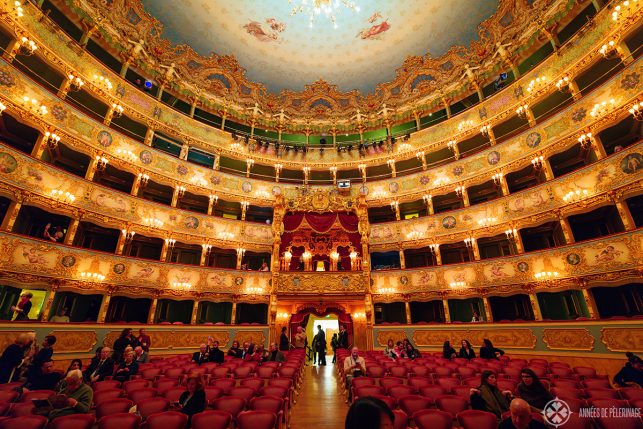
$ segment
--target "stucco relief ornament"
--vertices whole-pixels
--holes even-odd
[[[640,74],[635,72],[630,74],[625,75],[623,79],[621,81],[621,88],[625,90],[630,90],[636,88],[637,86],[640,82]]]
[[[9,71],[2,69],[0,69],[0,86],[5,86],[10,87],[15,85],[16,81],[15,82],[15,77]]]
[[[572,112],[572,116],[571,117],[574,122],[580,122],[586,117],[586,113],[587,113],[586,109],[582,107],[579,108]]]

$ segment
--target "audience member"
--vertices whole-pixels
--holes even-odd
[[[333,356],[332,363],[335,364],[336,362],[336,353],[338,342],[338,337],[337,333],[334,333],[331,339],[331,347],[333,352]]]
[[[270,271],[268,264],[266,262],[262,262],[262,264],[259,270],[259,271],[266,272]]]
[[[338,348],[343,349],[347,349],[349,345],[348,342],[348,332],[345,325],[341,325],[338,337]]]
[[[345,429],[390,429],[394,428],[395,415],[385,402],[380,399],[368,396],[370,397],[359,398],[352,404],[348,411],[345,422]]]
[[[266,361],[283,362],[285,362],[285,356],[283,352],[279,350],[278,351],[277,344],[275,343],[270,343],[270,348],[266,356]]]
[[[60,373],[53,371],[54,363],[52,359],[41,361],[38,371],[33,371],[27,376],[26,381],[23,387],[28,390],[55,390],[62,377]]]
[[[443,357],[446,359],[450,359],[454,358],[458,356],[454,348],[451,346],[450,341],[449,342],[448,340],[444,342],[443,347]]]
[[[64,236],[63,230],[60,226],[52,228],[50,222],[44,228],[43,237],[44,239],[56,242],[60,242],[63,240]]]
[[[243,345],[241,356],[242,359],[246,359],[245,358],[249,351],[250,343],[248,342],[244,342]]]
[[[295,335],[295,339],[294,344],[295,348],[302,349],[304,349],[307,345],[307,341],[306,334],[303,327],[299,326],[297,328],[297,332]]]
[[[196,363],[196,364],[200,365],[204,363],[209,362],[209,355],[207,352],[207,345],[204,343],[200,345],[200,351],[198,352],[194,352],[192,356],[192,362]]]
[[[384,355],[394,360],[397,359],[398,355],[393,339],[389,338],[387,342],[387,345],[384,350]]]
[[[20,295],[20,298],[18,302],[15,306],[11,306],[10,308],[14,313],[15,316],[13,320],[16,321],[22,321],[29,320],[28,315],[32,307],[31,299],[33,298],[33,294],[30,292],[25,292]]]
[[[191,376],[187,379],[186,386],[186,391],[182,393],[177,404],[175,404],[181,413],[188,415],[188,422],[186,426],[188,429],[191,425],[191,419],[193,415],[204,411],[207,403],[206,396],[200,376]]]
[[[244,356],[243,360],[249,362],[261,362],[262,356],[262,350],[263,346],[261,345],[257,345],[257,347],[254,343],[250,343],[248,348],[244,355]]]
[[[418,349],[416,349],[410,342],[406,344],[405,354],[405,358],[411,359],[411,360],[422,357]]]
[[[235,358],[241,358],[242,354],[242,350],[239,346],[239,342],[236,340],[234,340],[231,347],[229,348],[228,353],[227,351],[228,356],[232,356]]]
[[[497,385],[497,375],[492,371],[486,370],[481,373],[481,383],[479,387],[470,389],[470,402],[472,408],[493,413],[499,418],[505,412],[509,410],[508,399],[511,395],[511,391],[500,391]]]
[[[499,359],[500,355],[504,355],[504,351],[494,347],[489,339],[483,339],[483,345],[480,349],[480,358],[487,359]]]
[[[344,371],[346,378],[346,388],[349,392],[349,396],[348,400],[351,401],[352,399],[352,395],[351,390],[352,380],[357,377],[364,376],[366,373],[366,365],[365,361],[363,357],[359,356],[359,350],[357,347],[353,347],[351,351],[351,355],[346,357],[344,361]]]
[[[88,367],[84,372],[84,377],[87,382],[92,383],[99,381],[103,381],[105,377],[113,375],[114,362],[110,355],[112,351],[109,347],[103,347],[100,351],[99,357],[94,357]]]
[[[59,307],[55,315],[51,317],[50,317],[49,321],[55,323],[68,323],[70,322],[70,318],[67,314],[67,309],[63,307]]]
[[[66,374],[66,383],[64,389],[49,398],[49,401],[53,409],[48,413],[48,417],[53,420],[58,417],[75,414],[84,414],[89,413],[93,398],[93,392],[90,386],[83,382],[83,373],[79,370],[73,370]]]
[[[471,322],[473,323],[480,322],[481,320],[479,312],[477,310],[473,310],[472,318]]]
[[[70,364],[65,374],[72,370],[79,369],[77,370],[82,370],[82,365],[83,367],[82,360],[80,359],[73,359]]]
[[[43,362],[51,360],[54,351],[52,347],[56,342],[56,337],[52,335],[49,335],[44,338],[41,348],[35,354],[32,358],[30,364],[27,368],[25,376],[28,378],[32,378],[37,377],[42,366]]]
[[[620,387],[634,387],[636,386],[643,387],[643,361],[637,356],[630,352],[626,353],[628,361],[620,371],[614,376],[613,382]]]
[[[149,363],[149,355],[140,345],[134,348],[134,357],[135,361],[139,364],[144,363]]]
[[[281,330],[279,346],[279,350],[284,351],[289,351],[290,349],[290,344],[289,339],[287,333],[287,328],[285,325]]]
[[[209,358],[210,362],[213,362],[221,364],[224,362],[225,357],[223,351],[219,349],[219,342],[215,340],[213,343],[211,348],[209,352]]]
[[[553,399],[553,396],[542,383],[534,371],[528,368],[523,368],[520,374],[521,382],[518,384],[517,389],[518,396],[528,403],[531,406],[542,411],[544,409],[546,404]]]
[[[7,346],[0,357],[0,384],[16,381],[20,376],[20,368],[25,358],[25,355],[29,350],[34,340],[33,338],[33,334],[25,333],[21,333],[17,338],[14,343]]]
[[[130,380],[132,376],[137,374],[138,370],[138,363],[134,359],[134,352],[125,352],[124,354],[123,361],[119,365],[115,373],[113,378],[114,380],[122,382]]]
[[[468,340],[462,340],[461,343],[461,348],[458,355],[460,358],[471,359],[475,358],[476,357],[475,352],[473,348]]]
[[[139,330],[139,335],[136,340],[138,345],[142,348],[144,352],[149,355],[149,353],[151,345],[151,340],[150,336],[146,334],[146,329],[142,328],[140,329]]]
[[[510,417],[504,420],[499,424],[498,429],[547,429],[547,426],[540,422],[532,418],[530,407],[528,403],[522,399],[518,398],[512,400],[509,409],[511,414]]]
[[[327,344],[326,340],[325,333],[322,329],[321,325],[317,326],[318,331],[314,338],[315,348],[314,346],[313,351],[317,356],[317,361],[320,366],[326,366],[326,352]]]
[[[132,328],[126,328],[121,331],[120,337],[115,340],[113,347],[113,355],[112,357],[115,363],[120,363],[122,360],[124,351],[127,347],[132,345]]]

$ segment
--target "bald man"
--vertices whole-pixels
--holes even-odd
[[[497,429],[548,429],[545,425],[539,421],[533,419],[531,413],[531,407],[527,402],[519,398],[511,400],[510,409],[511,416],[500,423]]]

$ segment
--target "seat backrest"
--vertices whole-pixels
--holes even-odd
[[[250,374],[253,370],[253,368],[246,366],[241,366],[234,369],[234,377],[237,378],[246,378],[250,376]]]
[[[230,367],[225,367],[222,366],[214,368],[209,372],[211,373],[213,377],[217,379],[226,377],[231,371]]]
[[[224,393],[222,389],[215,387],[214,387],[209,386],[204,388],[204,390],[206,397],[206,401],[208,402],[214,399],[221,397]]]
[[[249,403],[249,410],[264,410],[272,412],[277,414],[284,409],[284,399],[280,397],[272,396],[259,396],[251,399]]]
[[[378,378],[379,378],[383,377],[386,371],[387,370],[383,367],[379,366],[367,366],[366,372],[369,377]]]
[[[156,389],[160,392],[162,392],[170,388],[175,387],[179,385],[179,381],[178,377],[176,378],[161,378],[157,380],[154,384]]]
[[[611,388],[611,386],[608,380],[602,379],[586,379],[581,382],[583,386],[584,386],[588,389],[600,389],[607,388],[607,389]]]
[[[287,388],[280,386],[269,386],[271,385],[263,387],[259,391],[259,393],[264,396],[273,396],[282,398],[286,398],[290,395],[288,395],[289,391]]]
[[[210,402],[211,407],[216,410],[220,410],[229,412],[235,419],[241,411],[245,408],[246,402],[244,398],[237,397],[231,396],[225,396],[220,398],[215,399]]]
[[[421,387],[419,390],[420,395],[428,397],[435,401],[436,397],[442,396],[446,394],[446,390],[442,387],[441,386],[431,385],[432,386]]]
[[[3,429],[43,429],[47,423],[47,418],[42,416],[34,415],[26,415],[3,420],[0,426]]]
[[[258,377],[262,379],[268,379],[273,377],[275,373],[276,369],[275,367],[267,367],[264,365],[255,370],[257,377]]]
[[[417,389],[428,386],[432,385],[432,380],[427,377],[412,377],[408,379],[408,383],[409,385],[414,387]]]
[[[152,388],[141,388],[143,389],[138,389],[128,392],[127,397],[136,403],[140,402],[139,401],[157,396],[157,390]]]
[[[207,410],[200,413],[194,414],[192,418],[191,423],[193,429],[227,429],[230,425],[232,417],[231,414],[225,411],[217,410]]]
[[[576,380],[566,379],[557,379],[552,382],[552,387],[561,388],[565,388],[578,389],[578,383]]]
[[[148,429],[184,429],[188,419],[188,415],[175,411],[165,411],[167,412],[156,413],[149,416],[146,420],[146,425]]]
[[[387,390],[391,387],[393,386],[400,385],[404,383],[404,379],[399,377],[387,376],[388,377],[384,377],[379,380],[379,384]]]
[[[355,389],[355,395],[358,397],[370,396],[374,394],[378,394],[383,395],[385,394],[385,389],[381,386],[370,385],[368,386],[363,386]]]
[[[120,398],[125,396],[125,392],[121,389],[103,389],[105,390],[100,390],[93,393],[93,403],[98,404],[107,400],[115,399]]]
[[[452,395],[443,395],[435,398],[436,405],[440,410],[448,412],[454,417],[460,412],[468,409],[469,405],[465,399],[458,396]]]
[[[35,408],[32,402],[26,403],[15,403],[11,404],[11,407],[9,413],[10,417],[17,417],[21,416],[32,415]]]
[[[167,389],[163,394],[163,395],[171,404],[174,403],[178,402],[181,395],[186,391],[185,388],[179,387],[172,387],[174,388]]]
[[[141,419],[139,415],[132,413],[119,413],[103,416],[98,422],[98,429],[138,429]]]
[[[263,410],[242,411],[237,418],[237,429],[271,429],[275,427],[277,420],[277,418],[275,414],[269,411]]]
[[[432,409],[427,409],[418,411],[412,415],[412,418],[419,429],[451,429],[453,422],[453,418],[451,414],[444,411]]]
[[[252,397],[256,396],[256,390],[250,387],[238,386],[240,387],[235,387],[228,390],[226,394],[233,396],[244,398],[248,402]]]
[[[94,424],[96,420],[96,416],[89,414],[74,414],[70,415],[58,417],[51,421],[47,429],[91,429]]]
[[[429,375],[429,368],[425,366],[416,364],[411,367],[411,372],[416,376],[421,377],[425,377]]]
[[[406,377],[408,370],[406,366],[393,366],[389,368],[389,372],[391,376],[396,377]]]
[[[624,399],[632,401],[639,400],[643,400],[643,389],[638,387],[630,387],[626,388],[620,388],[619,391],[619,395]]]
[[[390,396],[385,395],[381,395],[375,394],[377,395],[371,395],[371,397],[376,398],[381,400],[388,405],[390,409],[395,409],[397,403],[396,399]]]
[[[269,386],[278,386],[283,387],[288,389],[292,389],[293,383],[292,379],[286,378],[282,378],[278,377],[276,378],[270,379],[268,383]]]
[[[587,396],[592,399],[619,399],[618,391],[614,389],[601,388],[599,389],[586,389]]]
[[[138,380],[133,380],[127,381],[123,383],[122,388],[128,393],[134,390],[136,390],[150,387],[150,383],[148,380],[140,379],[136,379]]]
[[[113,414],[121,413],[125,413],[129,411],[132,407],[134,403],[130,400],[125,398],[117,398],[103,401],[99,404],[96,405],[96,419],[99,419],[105,416]]]
[[[457,413],[457,419],[463,429],[496,429],[498,424],[497,418],[495,414],[489,412],[476,410],[465,410]]]
[[[404,411],[395,409],[397,410],[393,410],[394,416],[394,428],[397,429],[407,429],[408,427],[408,417]]]
[[[590,378],[596,376],[596,372],[595,368],[589,367],[579,366],[573,368],[574,373],[575,373],[583,377]]]
[[[417,390],[413,386],[405,385],[397,385],[389,387],[387,393],[388,395],[397,399],[401,398],[403,396],[409,395],[413,395],[417,393]]]
[[[143,419],[145,419],[149,416],[153,414],[164,412],[168,410],[170,405],[169,401],[165,398],[161,397],[153,397],[151,398],[144,399],[136,403],[138,413],[140,414]]]
[[[92,387],[95,392],[100,390],[109,389],[119,388],[121,383],[119,381],[111,380],[105,380],[103,381],[95,382],[92,386]]]
[[[249,387],[255,390],[259,390],[264,384],[264,380],[260,378],[245,378],[247,379],[242,379],[240,382],[240,386],[247,387]]]
[[[374,385],[376,384],[376,380],[370,377],[357,377],[359,378],[354,378],[352,381],[352,387],[355,388],[361,387],[363,386]]]
[[[419,395],[407,395],[396,398],[400,409],[404,411],[408,416],[412,416],[416,412],[420,410],[429,408],[433,405],[433,401],[429,398]]]
[[[219,379],[211,380],[210,384],[211,386],[221,388],[224,392],[230,389],[235,386],[236,382],[234,379],[226,378],[221,378],[223,379]]]

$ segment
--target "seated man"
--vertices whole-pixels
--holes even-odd
[[[49,398],[50,403],[52,408],[48,414],[49,419],[54,419],[61,416],[76,414],[85,414],[89,412],[93,398],[93,393],[92,388],[83,382],[83,373],[79,370],[72,370],[67,373],[66,380],[66,387],[61,391]]]
[[[41,363],[39,370],[28,375],[25,383],[23,387],[28,390],[55,390],[56,386],[63,376],[59,373],[53,371],[54,363],[50,358]]]
[[[196,363],[200,365],[209,361],[209,355],[207,352],[207,345],[205,344],[201,344],[200,347],[200,351],[198,352],[193,353],[192,358],[192,362]]]
[[[345,358],[344,365],[344,371],[346,375],[346,388],[349,393],[348,402],[352,402],[352,396],[351,387],[353,378],[363,376],[366,374],[366,366],[364,358],[359,356],[359,350],[357,347],[353,347],[351,351],[351,355]]]
[[[500,423],[497,429],[545,429],[548,427],[536,420],[532,419],[530,405],[525,401],[519,398],[511,400],[510,409],[511,416]]]
[[[136,375],[138,371],[138,363],[134,359],[134,352],[125,352],[124,356],[124,360],[119,366],[115,372],[113,379],[122,382],[129,381],[133,375]]]
[[[628,358],[628,361],[625,365],[615,376],[613,382],[620,387],[637,387],[635,386],[643,387],[643,361],[637,356],[629,352],[625,354]]]
[[[93,383],[98,381],[102,381],[108,376],[112,376],[114,369],[114,362],[110,356],[112,354],[112,350],[108,347],[103,347],[98,357],[93,358],[88,368],[84,372],[84,378],[86,382]]]
[[[149,363],[149,354],[141,347],[143,346],[137,346],[134,350],[134,359],[138,364],[145,363]]]
[[[281,362],[285,362],[285,356],[283,352],[278,349],[277,343],[272,342],[270,345],[269,351],[265,354],[266,359],[264,360],[268,361]]]
[[[224,362],[224,355],[223,351],[219,349],[219,342],[215,340],[212,344],[212,347],[210,348],[209,355],[209,361],[221,364]]]

